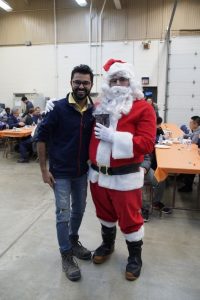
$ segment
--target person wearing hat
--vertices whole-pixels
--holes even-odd
[[[96,106],[93,114],[96,119],[96,123],[92,134],[89,151],[89,155],[91,163],[89,171],[89,176],[91,192],[96,209],[96,214],[101,224],[102,243],[95,251],[93,255],[93,263],[100,264],[106,261],[113,252],[115,243],[116,233],[116,226],[117,220],[121,230],[124,235],[129,253],[128,262],[126,267],[125,278],[130,281],[137,279],[140,275],[142,264],[141,252],[143,243],[142,239],[144,235],[143,219],[141,214],[142,202],[142,198],[141,189],[143,185],[144,177],[144,173],[140,166],[145,154],[152,152],[154,147],[156,131],[156,118],[154,110],[145,100],[141,88],[135,78],[133,66],[120,60],[111,59],[105,64],[104,69],[107,73],[105,77],[105,82],[102,87],[102,95],[100,104]]]

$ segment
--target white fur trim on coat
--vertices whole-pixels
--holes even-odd
[[[133,148],[133,136],[131,133],[127,132],[122,132],[116,131],[113,136],[114,136],[113,140],[112,149],[112,157],[115,159],[121,159],[130,158],[134,157]]]
[[[90,167],[89,172],[89,180],[93,183],[98,182],[99,186],[103,187],[120,191],[127,191],[141,188],[143,186],[144,180],[144,172],[142,168],[141,167],[139,172],[122,175],[112,175],[114,176],[106,175],[97,172]]]
[[[112,146],[112,144],[104,141],[102,139],[99,143],[97,150],[96,159],[98,165],[110,166],[110,161]]]
[[[116,222],[110,222],[103,220],[99,218],[100,223],[105,226],[109,228],[115,227],[116,226]]]
[[[144,226],[141,226],[141,227],[138,231],[127,234],[124,233],[124,236],[127,241],[132,242],[136,242],[141,240],[144,236]]]

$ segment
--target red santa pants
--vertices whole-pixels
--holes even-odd
[[[96,213],[97,217],[105,221],[110,222],[114,222],[118,221],[120,228],[123,233],[127,234],[135,232],[139,230],[143,224],[143,219],[141,215],[142,199],[141,189],[132,190],[128,191],[119,191],[101,187],[96,183],[90,183],[91,193],[96,209]]]

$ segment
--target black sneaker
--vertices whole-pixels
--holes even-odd
[[[153,205],[153,209],[158,210],[162,210],[165,206],[162,202],[158,201],[156,202],[154,202]]]
[[[162,209],[162,212],[165,214],[172,214],[173,210],[171,208],[165,207]]]
[[[16,162],[21,163],[29,163],[29,160],[27,159],[21,159],[23,158],[20,159]]]
[[[72,281],[76,281],[80,279],[81,277],[81,273],[77,263],[73,257],[72,252],[73,251],[69,251],[65,253],[63,253],[61,254],[62,260],[62,266],[63,270],[65,273],[67,278]]]
[[[72,249],[73,255],[80,259],[85,260],[91,260],[91,251],[90,251],[84,247],[83,246],[80,241],[72,241]]]
[[[150,217],[149,219],[149,210],[147,209],[142,209],[142,216],[143,218],[145,223],[149,221]]]

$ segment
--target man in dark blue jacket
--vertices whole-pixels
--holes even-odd
[[[73,256],[86,260],[91,259],[91,252],[82,246],[79,240],[78,232],[86,206],[87,189],[88,153],[89,143],[93,125],[93,118],[92,114],[93,108],[93,104],[90,96],[90,91],[93,85],[93,74],[91,69],[86,65],[80,65],[73,69],[71,75],[71,81],[72,93],[69,93],[66,98],[56,101],[54,109],[47,114],[38,131],[38,153],[43,180],[53,188],[56,201],[56,224],[58,241],[62,259],[62,265],[68,279],[75,281],[81,278],[80,270]],[[46,165],[46,152],[48,146],[49,166],[49,171]]]
[[[9,129],[13,129],[13,127],[21,127],[25,126],[25,123],[21,121],[20,117],[19,116],[19,109],[16,107],[12,109],[12,112],[7,121],[9,128]]]

